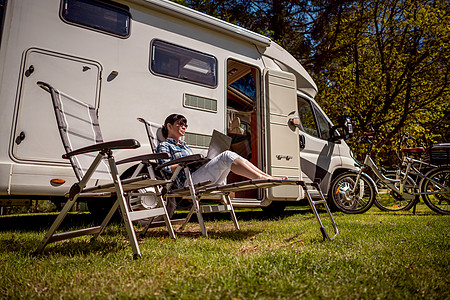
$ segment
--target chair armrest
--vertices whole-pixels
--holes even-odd
[[[201,154],[193,154],[195,155],[191,155],[175,159],[163,164],[159,165],[156,169],[159,169],[176,164],[183,164],[187,165],[190,163],[196,163],[205,160],[204,156]]]
[[[121,149],[135,149],[140,147],[140,143],[134,139],[127,139],[123,140],[119,140],[100,143],[85,147],[67,153],[62,156],[64,158],[69,158],[73,156],[93,152],[101,152],[105,153],[110,150]]]
[[[145,161],[163,159],[168,159],[171,157],[170,154],[163,152],[162,153],[158,153],[148,154],[137,156],[121,160],[116,162],[117,166],[118,165],[131,162],[140,161]]]

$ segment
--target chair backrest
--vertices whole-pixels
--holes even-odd
[[[156,153],[156,151],[158,144],[166,140],[163,136],[162,131],[162,125],[157,123],[149,122],[142,118],[138,118],[138,121],[142,122],[145,126],[149,140],[150,146],[152,150],[152,153]]]
[[[84,147],[103,142],[102,136],[97,116],[97,112],[95,108],[62,92],[43,82],[38,82],[39,86],[51,94],[52,101],[60,135],[65,149],[67,153]],[[87,153],[73,156],[69,159],[76,175],[79,180],[83,177],[98,153]],[[91,179],[111,179],[110,172],[106,161],[102,161],[92,176]]]

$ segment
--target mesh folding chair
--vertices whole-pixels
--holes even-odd
[[[191,199],[193,204],[187,216],[184,220],[180,220],[182,224],[179,230],[182,230],[195,212],[203,235],[208,236],[206,228],[203,220],[202,213],[229,211],[235,226],[239,231],[239,226],[229,194],[234,192],[288,185],[298,185],[302,187],[318,223],[324,239],[332,240],[338,235],[339,231],[319,185],[320,181],[315,181],[311,183],[306,183],[303,181],[292,180],[272,179],[248,180],[221,185],[211,185],[210,182],[203,182],[193,185],[191,174],[188,166],[193,163],[195,164],[208,162],[201,154],[195,154],[190,156],[179,158],[157,167],[157,169],[175,164],[179,165],[173,174],[167,188],[168,191],[166,196],[179,197],[187,197]],[[146,121],[143,117],[137,119],[145,125],[152,150],[154,153],[158,144],[164,140],[161,131],[162,125]],[[318,205],[323,205],[325,208],[330,219],[334,232],[333,236],[328,235],[316,207]],[[174,188],[174,182],[180,171],[185,173],[188,187]],[[215,199],[219,198],[223,204],[217,205],[200,206],[200,199]],[[310,189],[314,189],[318,191],[320,199],[313,199],[310,193]]]
[[[105,142],[103,140],[95,108],[64,93],[43,82],[36,83],[46,91],[50,93],[60,134],[66,153],[63,158],[69,159],[78,180],[70,189],[68,193],[68,200],[36,250],[37,254],[41,253],[48,243],[64,240],[86,235],[93,235],[93,240],[102,233],[116,211],[119,207],[134,256],[138,258],[141,254],[132,222],[137,220],[159,216],[163,216],[170,236],[175,239],[175,235],[161,194],[161,187],[168,183],[168,180],[156,179],[153,172],[123,180],[120,179],[113,154],[113,150],[126,149],[134,149],[140,147],[139,142],[133,139],[129,139]],[[67,214],[79,198],[87,197],[101,201],[101,197],[113,197],[117,198],[101,225],[67,232],[55,233]],[[133,192],[149,187],[153,188],[152,196],[158,196],[158,205],[154,208],[130,213],[126,198],[137,194]],[[139,162],[144,165],[151,159],[158,159],[171,157],[164,154],[138,156],[129,160]],[[99,181],[107,183],[99,185],[95,184]]]
[[[225,211],[229,211],[234,224],[235,228],[239,230],[239,225],[231,202],[227,194],[221,195],[220,198],[223,204],[217,205],[200,206],[200,199],[202,195],[199,195],[196,191],[200,186],[209,184],[211,182],[205,182],[195,186],[192,183],[189,170],[188,165],[192,163],[201,163],[205,161],[199,153],[191,156],[184,157],[171,161],[166,165],[179,164],[178,168],[175,171],[170,178],[170,183],[166,186],[167,194],[165,195],[168,199],[178,197],[191,199],[192,203],[192,206],[187,218],[171,220],[172,224],[183,224],[180,228],[182,230],[189,221],[195,211],[203,236],[207,236],[207,232],[202,213]],[[162,134],[162,125],[147,121],[142,118],[138,118],[138,121],[142,122],[145,126],[149,140],[152,152],[155,153],[159,143],[165,140]],[[187,188],[177,188],[175,184],[175,180],[180,172],[185,172],[187,179],[188,177],[189,187]],[[154,227],[160,225],[156,222],[153,224],[148,223],[148,227]],[[165,166],[159,166],[155,168],[161,171],[161,175],[165,176],[161,168]]]

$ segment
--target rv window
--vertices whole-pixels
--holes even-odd
[[[61,15],[63,19],[69,23],[77,24],[86,27],[102,32],[109,33],[122,37],[128,37],[130,32],[130,15],[127,7],[119,4],[115,4],[112,2],[107,2],[92,0],[63,0]]]
[[[204,84],[210,86],[215,87],[217,83],[217,61],[215,57],[199,52],[182,47],[167,43],[162,41],[157,40],[152,43],[151,52],[150,68],[152,72],[182,80]]]

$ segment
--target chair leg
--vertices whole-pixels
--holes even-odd
[[[160,197],[161,206],[164,208],[164,212],[165,212],[163,216],[164,220],[166,224],[166,226],[169,232],[169,234],[172,239],[176,239],[175,233],[170,219],[168,216],[167,210],[165,205],[162,199],[162,197]],[[149,223],[150,225],[150,222]]]
[[[155,186],[155,192],[159,195],[158,198],[158,207],[162,207],[164,211],[163,218],[165,222],[168,231],[171,238],[176,239],[175,233],[171,222],[170,217],[168,217],[168,213],[166,204],[165,203],[162,195],[162,191],[161,187],[157,186]],[[140,236],[145,236],[152,223],[156,218],[151,218],[148,222],[144,229],[140,234]],[[156,175],[153,169],[150,164],[147,164],[147,171],[151,178],[156,178]],[[141,170],[143,166],[143,164],[137,168],[137,169],[133,175],[133,176],[137,176]]]
[[[103,232],[105,228],[118,208],[119,206],[119,202],[116,198],[116,200],[105,218],[104,219],[100,225],[101,229],[98,233],[93,236],[92,239],[93,240],[97,239]]]
[[[84,188],[103,158],[105,154],[99,153],[96,157],[83,178],[76,184],[72,185],[69,193],[70,197],[46,234],[35,252],[36,254],[40,254],[48,243],[57,240],[54,237],[56,231],[59,227],[66,216],[76,202],[81,192]],[[79,230],[74,233],[74,231],[58,235],[60,240],[88,234],[95,234],[100,228],[96,227],[94,228],[90,228],[86,230]]]
[[[176,236],[170,219],[168,216],[167,208],[161,195],[158,198],[158,205],[159,207],[163,207],[164,211],[164,214],[162,215],[171,238],[176,239]],[[140,234],[140,236],[145,236],[152,223],[155,218],[151,218]],[[160,194],[161,192],[159,187],[155,187],[157,193]]]
[[[241,230],[240,229],[234,209],[230,199],[229,194],[225,194],[227,195],[222,195],[222,196],[224,203],[225,203],[230,206],[230,211],[231,217],[235,226],[236,229],[239,230]]]
[[[141,257],[142,255],[140,251],[138,243],[132,222],[129,216],[129,213],[121,182],[119,178],[114,159],[110,154],[108,158],[109,165],[117,196],[117,201],[121,210],[124,223],[130,242],[133,252],[135,258]]]
[[[78,197],[78,193],[75,197],[71,198],[68,200],[52,225],[45,235],[43,239],[35,252],[36,254],[40,254],[43,250],[46,245],[48,244],[50,239],[59,227],[69,211],[71,210],[74,204],[75,204]]]
[[[196,213],[199,225],[200,225],[201,231],[203,236],[208,237],[207,231],[204,222],[200,208],[199,200],[197,197],[197,195],[193,184],[192,179],[190,172],[188,168],[184,169],[190,192],[193,203],[193,208],[190,210],[195,209]]]
[[[192,205],[192,206],[182,225],[180,226],[179,230],[184,230],[185,226],[189,221],[195,211],[195,205]]]

